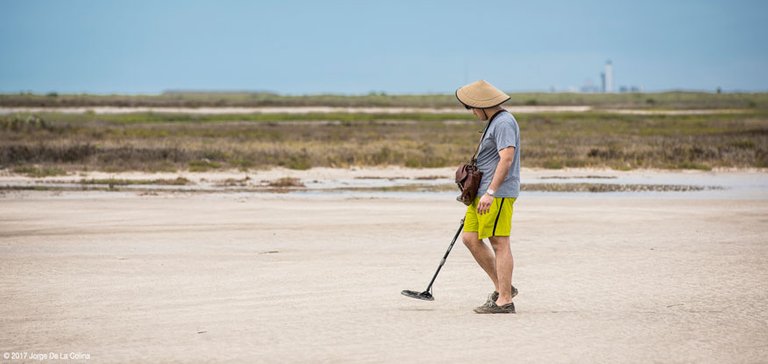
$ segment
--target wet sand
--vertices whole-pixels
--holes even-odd
[[[435,285],[436,302],[415,301],[399,295],[401,289],[421,290],[427,285],[463,214],[463,206],[441,194],[425,194],[418,198],[395,194],[365,195],[240,193],[160,193],[150,196],[132,192],[7,191],[0,195],[0,352],[89,353],[91,362],[510,362],[712,362],[768,362],[768,197],[729,199],[639,194],[529,194],[516,202],[512,242],[516,263],[514,283],[519,289],[516,315],[476,315],[472,311],[493,288],[459,241]]]
[[[416,169],[391,166],[387,167],[328,168],[314,168],[306,170],[294,170],[283,168],[275,168],[266,170],[193,172],[186,171],[153,173],[141,172],[71,172],[66,175],[34,178],[0,169],[0,191],[17,189],[56,190],[100,189],[146,191],[249,192],[271,192],[281,180],[290,179],[296,182],[295,186],[288,189],[316,193],[338,191],[363,191],[362,197],[379,190],[417,191],[450,191],[445,198],[455,193],[454,168],[434,168]],[[589,168],[554,170],[550,169],[522,168],[522,183],[525,191],[540,190],[558,191],[575,189],[564,186],[597,186],[604,185],[619,186],[608,190],[622,191],[621,186],[635,186],[646,187],[638,190],[701,190],[701,193],[687,193],[679,196],[697,199],[734,199],[768,198],[768,169],[719,170],[711,171],[691,170],[681,171],[647,170],[620,171]],[[527,189],[539,185],[557,185],[550,189]],[[665,197],[678,196],[666,193]],[[182,179],[182,183],[171,183]]]

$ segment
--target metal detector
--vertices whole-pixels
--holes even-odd
[[[441,269],[445,263],[448,256],[450,252],[462,230],[464,225],[464,219],[462,218],[458,229],[442,259],[435,273],[426,290],[422,292],[420,292],[409,290],[403,290],[401,294],[408,297],[418,299],[430,301],[434,300],[432,293],[432,288],[433,284]]]

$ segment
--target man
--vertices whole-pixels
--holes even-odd
[[[509,100],[509,96],[486,81],[481,80],[459,88],[456,92],[457,99],[480,120],[488,122],[487,130],[481,144],[477,159],[478,168],[483,174],[477,197],[473,203],[467,208],[462,239],[478,263],[487,274],[495,286],[495,290],[488,298],[485,304],[474,309],[476,313],[488,314],[497,313],[515,313],[513,298],[517,295],[517,291],[512,285],[513,259],[510,248],[510,239],[513,205],[519,195],[520,183],[520,143],[519,128],[515,118],[499,105]],[[482,240],[489,239],[492,249]]]

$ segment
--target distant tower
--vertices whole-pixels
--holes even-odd
[[[611,93],[614,91],[613,86],[613,72],[612,63],[609,59],[605,64],[604,81],[604,92],[607,93]]]

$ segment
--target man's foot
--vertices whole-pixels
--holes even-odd
[[[485,304],[486,305],[487,305],[491,302],[495,303],[498,299],[500,294],[496,291],[495,291],[491,294],[490,294]],[[515,299],[513,298],[518,294],[518,290],[513,286],[511,288],[511,299]]]
[[[473,312],[480,314],[503,314],[516,313],[515,306],[513,302],[500,306],[498,306],[495,302],[491,301],[490,305],[485,305],[475,308]]]

